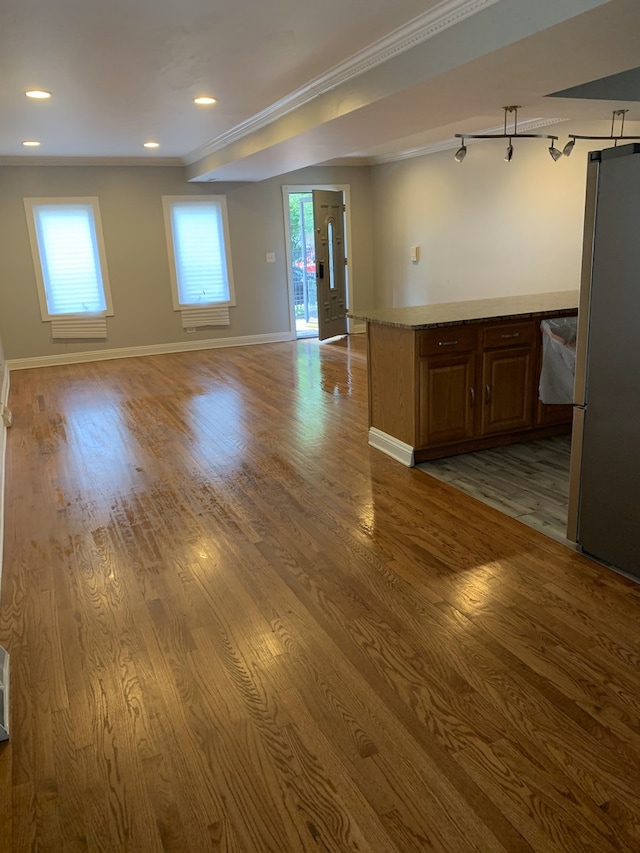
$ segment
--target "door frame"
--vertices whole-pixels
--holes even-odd
[[[289,193],[310,193],[314,190],[320,190],[341,191],[346,209],[345,218],[345,255],[347,259],[347,264],[345,268],[347,307],[347,311],[353,304],[352,247],[351,222],[350,184],[321,184],[290,185],[282,185],[285,246],[285,253],[287,273],[287,291],[288,295],[290,332],[292,341],[297,339],[294,304],[294,290],[292,270],[291,243],[291,237],[289,215]],[[353,321],[347,317],[347,328],[349,334],[353,331]]]

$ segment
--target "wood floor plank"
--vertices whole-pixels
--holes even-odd
[[[11,373],[12,427],[8,434],[0,643],[12,653],[12,738],[0,747],[0,852],[153,853],[176,851],[243,853],[466,851],[628,851],[640,849],[640,590],[637,585],[420,471],[406,468],[368,446],[365,337],[323,343],[305,341],[42,368]],[[514,473],[501,473],[497,490],[488,480],[496,455],[469,463],[500,502],[507,494],[542,521],[558,514],[559,497],[544,492],[557,467],[534,448],[507,448],[513,472],[539,461],[542,473],[523,497]]]

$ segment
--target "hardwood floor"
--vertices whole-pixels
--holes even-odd
[[[418,468],[428,474],[450,484],[481,501],[561,542],[567,543],[566,537],[571,437],[566,435],[517,444],[421,463]]]
[[[12,655],[12,739],[0,747],[0,850],[4,853],[39,851],[294,853],[298,851],[482,851],[636,851],[640,849],[640,587],[467,496],[368,447],[364,337],[324,345],[306,341],[13,372],[10,403],[15,420],[8,437],[5,561],[0,616],[0,641]]]

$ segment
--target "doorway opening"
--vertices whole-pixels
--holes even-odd
[[[313,204],[313,197],[310,191],[303,192],[289,192],[288,199],[289,239],[290,257],[290,272],[293,294],[293,308],[296,338],[318,337],[318,303],[317,299]]]
[[[346,306],[353,305],[351,266],[347,261],[347,248],[351,245],[350,184],[310,184],[306,185],[282,185],[286,259],[290,313],[290,330],[294,338],[322,338],[326,325],[327,309],[323,301],[323,295],[327,282],[327,265],[332,259],[328,254],[324,261],[322,255],[316,260],[316,238],[320,236],[316,232],[315,225],[322,227],[322,222],[314,223],[314,191],[317,199],[318,191],[338,192],[342,194],[343,213],[341,235],[342,245],[340,255],[344,270],[343,293]],[[346,329],[350,330],[352,321],[348,320]],[[320,293],[318,289],[318,273],[320,278]],[[319,321],[320,309],[323,313]],[[320,295],[320,307],[317,301]]]

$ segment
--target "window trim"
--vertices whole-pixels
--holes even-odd
[[[83,318],[113,316],[113,304],[106,260],[106,255],[98,197],[32,197],[24,199],[24,204],[40,309],[43,321],[50,321],[58,319]],[[106,310],[98,312],[86,312],[50,314],[48,309],[41,257],[37,236],[34,207],[39,206],[63,207],[77,205],[91,205],[96,238],[98,257],[93,259],[99,263],[103,286]]]
[[[212,307],[235,306],[236,303],[228,220],[227,199],[225,195],[188,195],[184,196],[162,196],[162,200],[165,228],[165,233],[168,255],[173,307],[174,312],[196,307]],[[213,203],[219,204],[222,218],[222,227],[229,296],[229,300],[197,303],[181,303],[179,295],[176,264],[176,257],[171,220],[171,203],[209,204]]]

